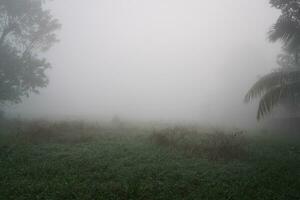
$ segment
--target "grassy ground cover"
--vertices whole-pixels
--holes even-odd
[[[275,200],[300,199],[300,140],[295,137],[282,136],[263,133],[250,134],[237,131],[229,133],[217,132],[185,127],[181,128],[151,129],[147,128],[102,126],[71,122],[57,123],[44,122],[34,123],[15,122],[10,125],[5,124],[0,131],[0,199],[6,200],[13,199],[127,199],[232,199],[241,200],[266,199]]]

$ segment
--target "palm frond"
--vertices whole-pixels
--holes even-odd
[[[262,97],[259,103],[259,105],[257,115],[257,120],[259,120],[267,114],[271,112],[275,106],[279,104],[282,100],[288,98],[292,98],[296,96],[296,94],[299,94],[300,90],[300,81],[294,81],[288,83],[284,85],[279,85],[267,91]]]
[[[283,44],[288,44],[293,38],[298,37],[299,37],[300,30],[297,22],[293,20],[289,17],[285,15],[281,15],[283,16],[280,16],[276,23],[274,24],[269,32],[269,38],[271,42],[274,42],[278,40],[281,40],[285,43]]]
[[[244,100],[246,102],[248,102],[257,97],[262,95],[269,90],[275,87],[279,86],[283,84],[287,84],[289,82],[294,82],[300,80],[300,70],[293,70],[289,71],[283,71],[273,72],[264,76],[257,81],[247,93]]]
[[[270,90],[263,95],[259,103],[259,105],[257,113],[257,120],[259,120],[265,115],[268,113],[270,113],[274,106],[278,104],[282,96],[286,94],[286,88],[283,88],[279,86],[278,86],[276,87],[275,87]]]

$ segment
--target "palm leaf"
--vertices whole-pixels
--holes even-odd
[[[264,116],[272,111],[274,107],[280,103],[283,99],[290,98],[294,98],[300,91],[300,81],[293,81],[295,82],[290,82],[284,85],[279,85],[268,90],[262,97],[259,103],[259,105],[257,115],[257,120],[259,120]]]
[[[275,24],[274,24],[269,32],[269,38],[271,42],[274,42],[278,40],[282,40],[285,46],[285,48],[291,50],[295,49],[295,46],[298,47],[300,46],[300,30],[299,25],[297,22],[286,15],[282,15],[282,17],[281,15]]]
[[[259,105],[257,113],[257,120],[259,120],[265,115],[268,113],[270,113],[274,106],[278,104],[282,96],[283,97],[286,93],[286,88],[283,88],[279,86],[278,86],[271,89],[263,95],[259,103]]]
[[[291,71],[283,71],[273,72],[269,74],[264,76],[257,81],[248,92],[245,97],[245,102],[249,102],[252,99],[262,95],[266,92],[274,87],[276,87],[279,85],[285,84],[290,81],[296,81],[300,79],[300,70],[293,70]]]

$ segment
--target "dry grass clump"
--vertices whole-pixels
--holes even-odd
[[[158,145],[165,146],[174,149],[181,150],[185,152],[189,155],[195,155],[204,157],[210,160],[229,160],[242,159],[246,154],[246,142],[243,131],[235,131],[230,133],[226,133],[222,131],[216,131],[212,133],[201,133],[199,130],[179,127],[174,128],[169,128],[162,130],[158,131],[154,131],[150,137],[152,142]]]

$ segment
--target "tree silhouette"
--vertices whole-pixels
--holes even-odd
[[[56,30],[60,28],[60,25],[57,20],[53,18],[50,12],[44,8],[44,0],[1,0],[0,3],[0,103],[11,102],[17,103],[20,102],[23,96],[28,96],[32,92],[38,93],[38,89],[47,86],[48,82],[48,79],[44,71],[51,66],[47,61],[47,60],[41,57],[40,53],[49,49],[54,43],[58,41],[56,35]]]

